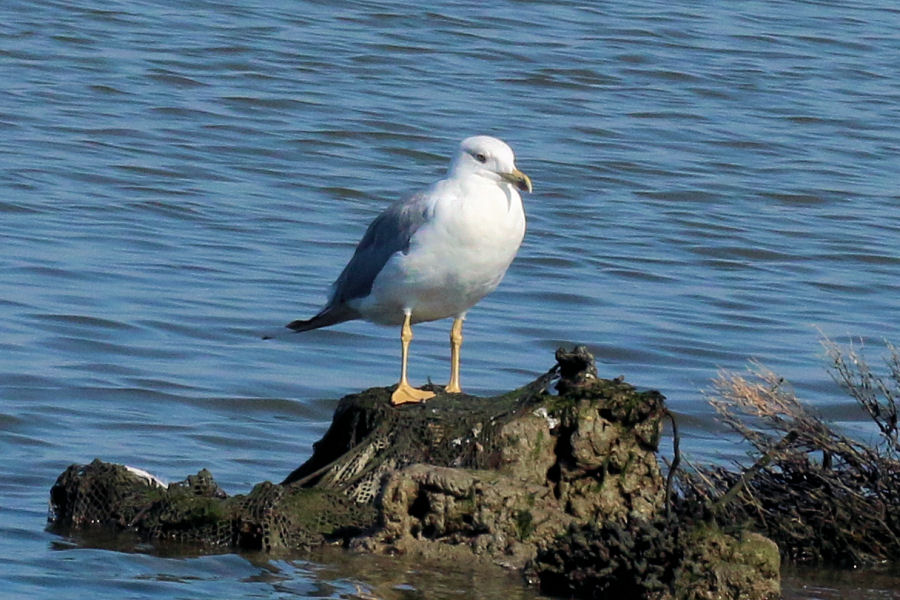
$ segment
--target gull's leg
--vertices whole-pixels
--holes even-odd
[[[422,402],[434,396],[433,392],[413,388],[408,382],[407,375],[407,364],[409,344],[413,337],[411,326],[411,312],[406,311],[404,321],[401,331],[401,342],[402,346],[401,365],[401,376],[400,381],[396,389],[392,394],[391,401],[393,405]]]
[[[462,393],[459,374],[460,368],[460,351],[463,338],[462,333],[463,317],[458,317],[454,319],[450,334],[451,348],[451,375],[450,380],[444,391],[449,393]]]

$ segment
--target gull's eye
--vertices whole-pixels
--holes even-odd
[[[479,154],[475,154],[475,159],[480,163],[485,163],[487,159],[486,160],[486,156],[482,153],[477,153]]]

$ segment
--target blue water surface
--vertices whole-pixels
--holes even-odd
[[[429,3],[208,1],[7,1],[0,5],[0,595],[12,598],[363,598],[469,598],[479,578],[465,572],[447,580],[418,565],[323,567],[321,562],[227,555],[183,558],[95,549],[44,531],[49,487],[66,466],[97,458],[139,466],[173,482],[206,466],[229,493],[242,493],[261,480],[279,480],[308,456],[342,394],[391,383],[398,377],[399,331],[358,322],[265,343],[258,334],[316,311],[369,221],[388,203],[441,177],[460,138],[485,133],[508,140],[536,189],[525,201],[530,224],[524,245],[501,287],[468,314],[462,384],[471,393],[494,394],[523,384],[550,368],[557,346],[583,342],[596,354],[601,374],[663,391],[683,425],[683,449],[696,462],[740,460],[745,449],[718,426],[704,396],[719,369],[742,370],[755,358],[788,379],[801,397],[850,430],[868,435],[865,420],[829,378],[820,340],[860,343],[877,366],[887,340],[900,341],[897,311],[900,294],[900,78],[900,12],[891,1],[742,3],[463,1]],[[417,326],[410,367],[414,382],[447,381],[449,321]],[[794,597],[841,597],[836,584]],[[513,578],[502,595],[534,597]]]

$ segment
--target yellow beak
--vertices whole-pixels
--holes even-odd
[[[531,180],[526,174],[516,169],[511,172],[501,174],[501,177],[518,188],[523,191],[532,192],[533,189]]]

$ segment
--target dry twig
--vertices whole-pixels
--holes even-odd
[[[832,376],[856,400],[877,425],[884,442],[873,448],[841,434],[800,401],[787,383],[771,371],[756,363],[747,375],[722,372],[715,382],[715,395],[709,400],[724,423],[752,445],[755,457],[753,466],[735,471],[720,467],[702,468],[681,477],[685,498],[706,501],[710,516],[725,527],[750,522],[776,541],[788,559],[803,563],[827,563],[849,566],[893,560],[900,554],[900,431],[897,424],[900,411],[900,354],[889,344],[888,378],[874,374],[854,347],[844,351],[829,342],[826,346],[832,365]]]

